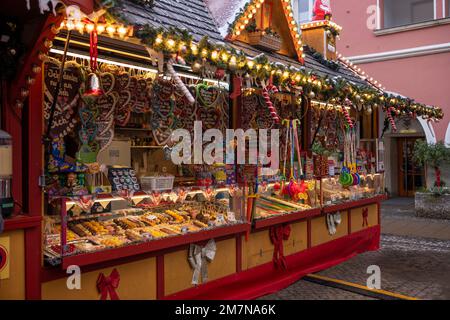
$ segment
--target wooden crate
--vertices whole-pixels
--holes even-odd
[[[276,37],[272,35],[267,34],[266,35],[264,31],[254,31],[256,32],[251,32],[248,34],[249,44],[260,49],[268,51],[279,51],[281,48],[282,42],[280,37]]]

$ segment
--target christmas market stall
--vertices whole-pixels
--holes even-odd
[[[331,11],[308,24],[296,24],[289,0],[252,0],[225,11],[232,13],[228,19],[219,18],[204,1],[134,0],[96,1],[81,0],[32,3],[14,23],[30,32],[20,61],[2,86],[2,128],[9,133],[0,131],[0,155],[11,162],[0,166],[1,188],[0,200],[6,228],[0,235],[0,299],[249,299],[280,290],[309,273],[333,266],[355,255],[379,247],[380,231],[380,201],[385,199],[382,134],[401,114],[432,120],[442,118],[442,110],[386,93],[381,85],[339,55],[336,49],[340,27],[331,20]],[[10,38],[18,41],[22,35],[10,29]]]

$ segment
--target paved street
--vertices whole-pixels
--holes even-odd
[[[368,252],[355,257],[337,266],[318,273],[320,275],[364,285],[369,275],[366,272],[368,265],[378,265],[381,270],[381,289],[421,299],[450,299],[450,221],[418,218],[414,217],[414,206],[413,199],[391,199],[382,204],[382,230],[381,249],[375,252]],[[262,298],[264,299],[371,299],[353,293],[300,280],[289,287],[274,294]]]

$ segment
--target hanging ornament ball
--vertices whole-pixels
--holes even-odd
[[[215,73],[215,78],[219,80],[223,79],[225,76],[225,70],[220,68],[218,68]]]
[[[356,95],[355,98],[355,99],[359,101],[360,99],[361,101],[361,96],[360,95]]]
[[[311,99],[315,98],[316,95],[315,94],[312,90],[310,93],[309,91],[308,97]]]
[[[367,115],[371,115],[373,111],[371,106],[368,106],[365,110],[365,114]]]
[[[192,71],[195,73],[200,73],[202,66],[199,62],[195,62],[192,66]]]
[[[373,106],[373,110],[374,108],[375,110],[378,108],[378,104],[375,103]]]
[[[186,54],[187,50],[187,49],[186,45],[182,45],[184,46],[181,46],[180,50],[182,54]]]

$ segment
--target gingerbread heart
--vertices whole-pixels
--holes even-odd
[[[57,137],[62,138],[73,130],[77,122],[75,114],[75,110],[80,98],[80,91],[83,86],[84,73],[80,65],[74,62],[66,62],[64,70],[63,79],[58,96],[50,133],[52,137]],[[61,64],[58,59],[49,58],[44,65],[44,119],[47,120],[45,124],[47,127],[51,111],[51,107],[54,100],[54,96],[59,79],[60,69]]]
[[[115,119],[115,123],[119,126],[126,126],[128,123],[130,119],[131,115],[131,111],[128,106],[129,105],[124,105],[126,106],[120,107],[116,110]]]
[[[97,98],[96,104],[98,111],[98,118],[97,116],[98,121],[107,121],[113,118],[117,99],[115,94],[105,94]]]
[[[105,94],[107,94],[111,92],[114,89],[115,85],[115,76],[113,73],[109,72],[102,72],[104,73],[100,73],[100,81],[101,87]]]
[[[120,91],[119,92],[125,89],[128,89],[130,82],[130,77],[129,73],[123,71],[118,73],[115,78],[115,87],[116,91]]]
[[[79,94],[83,84],[84,74],[80,65],[72,61],[70,61],[65,63],[63,78],[57,101],[57,106],[63,111],[74,107],[78,101],[80,94]],[[48,110],[53,102],[55,92],[59,79],[60,70],[61,64],[59,60],[52,58],[48,58],[44,65],[44,94],[48,102]]]
[[[99,152],[100,152],[106,149],[111,143],[114,137],[114,131],[113,129],[109,129],[102,134],[97,136],[96,139],[99,145]]]
[[[98,135],[102,135],[111,128],[114,122],[114,118],[112,117],[108,120],[110,121],[97,121],[96,124],[97,122]]]
[[[209,86],[205,84],[198,84],[196,88],[197,93],[197,97],[200,103],[204,106],[209,107],[213,105],[217,102],[220,92],[220,88],[213,86]]]
[[[157,129],[152,131],[156,144],[160,146],[163,145],[167,144],[170,138],[172,133],[172,129],[168,128],[161,128],[161,127]]]
[[[162,79],[163,78],[159,78],[158,80],[154,82],[152,89],[152,96],[158,100],[164,101],[168,101],[174,93],[175,89],[174,85],[171,81]]]
[[[134,76],[131,76],[130,79],[128,87],[126,89],[130,91],[131,92],[135,92],[137,88],[138,81],[138,77]]]
[[[206,130],[219,127],[221,119],[221,113],[219,109],[213,108],[209,108],[199,107],[197,110],[197,120],[202,121],[203,129],[204,130]]]
[[[130,103],[131,99],[132,96],[130,91],[128,90],[122,90],[120,91],[119,92],[118,107],[120,108]]]

